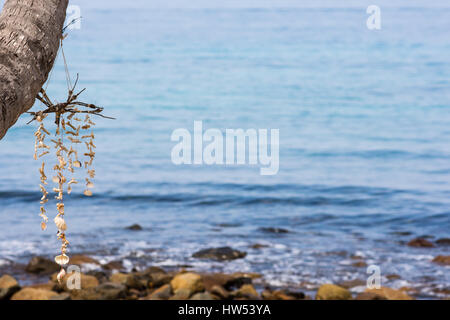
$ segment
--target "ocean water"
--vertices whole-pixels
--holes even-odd
[[[130,7],[103,1],[73,1],[81,7],[81,30],[71,30],[63,45],[71,74],[80,73],[79,88],[87,87],[80,100],[100,105],[117,120],[96,119],[97,156],[94,165],[97,174],[93,198],[83,197],[80,186],[65,202],[71,253],[87,253],[105,262],[122,258],[127,267],[151,265],[170,267],[189,265],[196,270],[249,271],[262,273],[270,285],[313,288],[322,283],[367,278],[366,268],[353,266],[357,255],[368,264],[381,266],[382,285],[398,288],[405,286],[417,289],[419,298],[442,297],[441,290],[450,288],[449,268],[429,262],[438,254],[449,255],[449,247],[412,248],[405,245],[411,238],[427,235],[431,241],[449,236],[450,220],[450,8],[444,5],[382,6],[382,30],[371,31],[366,28],[366,6],[300,6],[159,8],[138,0]],[[33,161],[35,124],[26,125],[30,117],[24,114],[0,143],[0,268],[26,262],[34,255],[52,256],[58,252],[54,226],[41,232],[39,213],[39,161]],[[258,166],[239,166],[173,165],[170,155],[175,142],[169,140],[174,129],[185,128],[192,132],[194,120],[202,120],[204,128],[280,129],[280,169],[276,176],[260,176]],[[228,262],[213,262],[191,258],[192,253],[205,247],[228,246],[247,252],[246,258]],[[67,93],[63,62],[59,56],[48,85],[49,95],[60,102]],[[262,232],[267,226],[288,229],[290,233],[274,234]],[[145,228],[139,232],[127,231],[125,227],[136,222]],[[252,244],[264,244],[265,248],[251,249]],[[400,279],[388,280],[389,274],[398,274]],[[52,217],[54,202],[46,206]]]

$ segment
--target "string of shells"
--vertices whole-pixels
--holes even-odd
[[[57,113],[57,125],[54,139],[50,139],[52,147],[46,144],[45,139],[52,134],[44,127],[44,120],[48,115],[41,111],[34,114],[34,118],[39,124],[35,137],[34,159],[37,160],[51,153],[53,147],[56,163],[53,167],[54,175],[51,180],[55,185],[52,190],[55,194],[57,212],[54,221],[57,228],[57,238],[61,243],[61,254],[55,257],[55,262],[62,267],[58,274],[57,278],[60,283],[66,274],[64,266],[68,264],[70,259],[67,253],[69,242],[66,237],[67,225],[64,217],[65,213],[64,198],[64,193],[71,194],[73,186],[79,183],[74,176],[76,169],[83,167],[82,161],[80,161],[78,153],[78,145],[83,144],[87,150],[83,153],[84,169],[86,170],[84,196],[92,196],[93,180],[95,176],[95,171],[93,167],[96,146],[94,143],[95,136],[93,131],[95,124],[90,118],[88,113],[83,119],[76,116],[83,113],[74,107],[66,118],[63,113]],[[39,169],[40,177],[40,188],[42,195],[40,202],[40,216],[42,219],[41,226],[42,230],[46,230],[48,221],[47,213],[45,206],[49,200],[47,188],[48,181],[45,171],[46,162],[43,160]],[[65,175],[70,175],[69,180]]]
[[[75,91],[79,78],[78,73],[73,87],[63,47],[63,41],[67,36],[64,31],[78,19],[73,19],[62,31],[60,42],[60,48],[64,63],[68,92],[66,100],[60,103],[53,103],[42,87],[36,97],[46,109],[36,112],[27,112],[34,117],[27,123],[36,121],[39,125],[35,135],[34,160],[37,160],[51,153],[52,148],[44,142],[46,138],[52,134],[44,127],[44,120],[50,113],[55,115],[56,132],[51,142],[55,151],[56,163],[53,168],[55,176],[51,179],[56,186],[52,189],[55,195],[57,213],[54,219],[57,230],[57,239],[61,241],[61,254],[55,257],[55,262],[62,267],[57,277],[60,284],[66,273],[64,267],[70,260],[67,254],[69,243],[66,237],[67,225],[65,219],[64,193],[71,194],[73,186],[79,183],[74,177],[75,169],[82,168],[82,163],[79,158],[77,145],[84,143],[86,148],[84,154],[84,167],[86,171],[84,196],[92,196],[93,180],[95,176],[93,165],[96,147],[94,143],[95,137],[93,131],[95,124],[89,117],[93,115],[109,119],[114,118],[103,115],[103,108],[92,104],[79,101],[78,97],[86,90]],[[49,200],[48,197],[49,193],[46,188],[48,184],[45,172],[45,161],[43,161],[39,169],[40,177],[40,188],[42,195],[40,203],[41,230],[47,229],[48,218],[45,206]],[[69,181],[66,175],[70,175]],[[84,116],[84,119],[78,118]]]

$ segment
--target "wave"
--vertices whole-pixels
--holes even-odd
[[[282,184],[264,185],[260,184],[210,183],[178,184],[173,183],[156,183],[145,185],[146,193],[136,194],[119,194],[112,192],[98,192],[88,199],[93,202],[114,202],[140,204],[158,203],[181,204],[188,206],[251,206],[266,205],[311,207],[322,206],[362,207],[372,205],[381,200],[386,200],[402,193],[418,196],[420,192],[413,190],[406,190],[361,186],[337,186]],[[21,202],[38,202],[41,196],[39,192],[24,190],[13,190],[9,191],[0,191],[0,203]],[[73,193],[67,201],[82,201],[87,198],[80,193]]]

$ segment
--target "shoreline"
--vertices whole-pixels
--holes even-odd
[[[355,279],[338,283],[328,283],[308,288],[308,284],[299,284],[295,289],[291,286],[273,286],[266,281],[263,274],[242,272],[227,273],[215,272],[203,272],[181,267],[164,268],[153,266],[140,270],[125,271],[120,261],[113,261],[103,265],[95,259],[81,254],[71,256],[71,265],[78,266],[83,270],[92,269],[79,273],[80,289],[72,289],[68,288],[75,278],[65,275],[65,285],[60,285],[55,278],[60,268],[52,261],[42,257],[33,257],[24,270],[9,268],[10,274],[5,270],[0,271],[0,299],[27,300],[112,300],[120,299],[133,300],[247,300],[346,300],[350,299],[363,300],[402,300],[421,299],[421,293],[412,288],[406,288],[395,289],[382,286],[380,289],[368,289],[364,279]],[[440,297],[433,299],[450,299],[450,293],[448,289],[443,289]]]

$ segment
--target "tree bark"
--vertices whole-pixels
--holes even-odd
[[[58,51],[68,4],[68,0],[6,0],[0,16],[0,140],[4,137],[7,131],[17,120],[21,114],[27,111],[33,106],[36,97],[46,80],[52,67]]]

